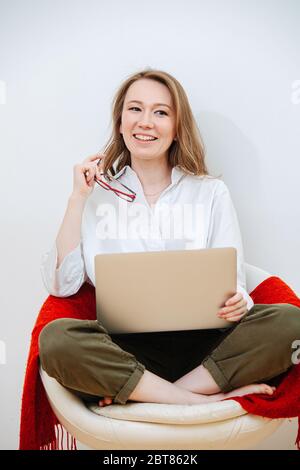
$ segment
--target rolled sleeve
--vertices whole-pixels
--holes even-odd
[[[244,288],[238,285],[237,286],[237,292],[238,292],[242,293],[243,297],[247,302],[247,309],[248,311],[253,307],[254,303],[254,302],[251,297]]]
[[[59,297],[66,297],[76,293],[87,279],[83,256],[81,243],[78,244],[76,248],[66,255],[58,269],[56,268],[57,264],[57,248],[55,242],[51,250],[46,253],[42,256],[41,267],[41,274],[44,285],[49,294]]]
[[[221,247],[234,247],[237,251],[237,292],[241,293],[246,301],[248,310],[254,305],[252,298],[248,295],[246,284],[246,279],[243,247],[239,223],[236,211],[231,198],[230,192],[224,182],[220,180],[217,188],[216,189],[211,211],[211,220],[208,237],[208,248]]]

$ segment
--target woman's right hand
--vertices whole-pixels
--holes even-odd
[[[73,189],[72,196],[79,196],[83,198],[87,198],[92,193],[95,183],[94,176],[100,178],[100,174],[103,173],[104,161],[105,155],[98,153],[97,154],[90,156],[83,160],[83,162],[79,164],[75,164],[73,168]]]

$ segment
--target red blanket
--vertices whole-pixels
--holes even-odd
[[[25,377],[22,400],[19,448],[23,450],[56,449],[63,448],[62,440],[64,431],[67,437],[67,448],[76,449],[76,440],[63,429],[52,411],[47,398],[39,375],[38,348],[38,339],[40,331],[49,322],[57,318],[66,317],[91,320],[96,318],[95,288],[86,282],[76,294],[66,298],[61,298],[49,296],[42,306],[32,333],[31,342]],[[245,410],[253,414],[271,418],[282,418],[299,417],[299,427],[296,445],[300,450],[300,364],[294,366],[283,377],[273,396],[261,395],[254,394],[235,398]],[[273,276],[265,280],[253,290],[250,294],[255,304],[289,303],[300,307],[300,300],[292,290],[280,278]]]

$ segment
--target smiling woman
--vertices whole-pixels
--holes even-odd
[[[99,155],[94,155],[74,167],[73,191],[53,249],[43,258],[42,269],[43,279],[50,294],[60,297],[67,297],[76,293],[85,281],[95,286],[94,258],[97,254],[232,247],[237,251],[236,292],[220,306],[219,313],[234,325],[226,331],[197,330],[197,340],[193,343],[190,331],[171,332],[173,348],[171,352],[161,336],[161,351],[157,332],[150,333],[140,342],[133,341],[133,336],[118,338],[112,336],[99,321],[82,321],[66,318],[50,322],[40,334],[40,355],[42,366],[49,375],[80,396],[98,401],[102,397],[124,405],[129,400],[142,402],[195,404],[221,400],[235,394],[259,393],[272,394],[274,389],[263,382],[291,368],[291,343],[298,338],[300,327],[299,309],[286,305],[281,306],[255,305],[247,292],[242,240],[237,216],[228,188],[224,182],[209,175],[205,162],[203,144],[184,89],[176,79],[167,73],[159,70],[146,70],[129,77],[118,90],[113,103],[113,133],[101,159],[101,171],[110,184],[94,185],[94,178],[99,172]],[[136,197],[129,203],[133,221],[124,215],[124,208],[128,206],[128,201],[116,196],[113,190],[113,183],[109,178],[131,190]],[[187,209],[191,217],[190,225],[178,213],[173,221],[171,209],[157,217],[164,204],[170,209],[177,207]],[[180,227],[195,229],[174,237]],[[116,295],[122,295],[122,285],[115,285]],[[171,297],[173,293],[166,282],[165,288]],[[185,280],[179,266],[178,275]],[[108,217],[102,211],[109,207]],[[100,226],[99,221],[101,215],[104,223]]]

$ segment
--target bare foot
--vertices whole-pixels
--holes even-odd
[[[103,399],[99,400],[99,406],[102,407],[107,406],[112,404],[113,399],[110,397],[104,397]]]
[[[236,389],[226,393],[219,393],[211,395],[200,395],[200,399],[204,403],[220,401],[229,398],[238,396],[242,396],[250,394],[263,394],[272,395],[277,388],[270,386],[266,384],[251,384]]]
[[[270,386],[266,384],[253,384],[245,386],[236,389],[230,392],[224,393],[220,393],[209,395],[198,394],[194,393],[193,401],[188,404],[195,404],[210,403],[224,400],[225,399],[238,396],[242,396],[250,394],[263,394],[272,395],[276,388]]]
[[[238,396],[243,396],[249,394],[263,394],[272,395],[276,389],[277,388],[266,384],[252,384],[250,385],[244,386],[236,389],[230,392],[223,394],[227,396],[226,397],[226,398]]]

